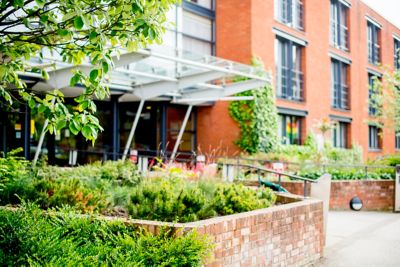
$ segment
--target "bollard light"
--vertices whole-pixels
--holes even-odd
[[[358,211],[362,209],[363,205],[362,201],[361,200],[358,196],[354,197],[350,200],[350,208],[355,211]]]

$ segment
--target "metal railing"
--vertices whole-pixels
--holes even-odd
[[[298,171],[304,168],[314,167],[320,169],[324,173],[329,173],[330,168],[340,169],[351,168],[361,170],[365,173],[365,179],[369,179],[369,175],[374,169],[393,170],[393,171],[397,168],[393,166],[383,165],[375,165],[353,164],[332,164],[323,163],[319,164],[311,162],[307,162],[301,163],[276,160],[259,159],[240,157],[216,157],[215,160],[221,160],[223,164],[228,164],[245,165],[247,164],[242,162],[249,162],[253,164],[256,163],[264,166],[268,164],[281,163],[287,168],[285,169],[290,169]]]
[[[299,180],[303,181],[304,185],[303,192],[303,196],[307,198],[307,192],[308,190],[307,183],[316,183],[316,181],[311,179],[288,173],[277,171],[263,167],[252,165],[246,164],[224,163],[225,166],[229,167],[229,166],[237,168],[246,168],[257,171],[258,182],[260,187],[261,183],[261,175],[263,172],[273,174],[278,176],[278,182],[279,188],[281,188],[282,178],[283,177],[287,177],[294,180]]]

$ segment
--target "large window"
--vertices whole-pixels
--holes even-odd
[[[348,7],[342,3],[338,0],[331,0],[330,11],[330,41],[332,45],[340,49],[347,51],[349,47],[348,40],[349,40],[348,35]]]
[[[202,54],[209,55],[213,54],[213,47],[214,43],[213,32],[213,20],[184,10],[183,15],[183,21],[182,25],[183,37],[183,46],[184,50],[190,51],[198,54]]]
[[[295,144],[300,145],[301,143],[301,119],[302,117],[290,115],[284,115],[280,114],[279,117],[279,128],[278,126],[279,135],[281,138],[283,144]]]
[[[303,2],[299,0],[275,0],[275,9],[276,19],[281,22],[289,26],[297,29],[302,30],[304,29],[303,20],[304,15]]]
[[[348,65],[340,61],[332,59],[331,68],[331,73],[332,101],[332,105],[334,108],[345,109],[349,109],[349,97],[348,74]]]
[[[347,148],[349,144],[348,139],[348,125],[350,124],[343,122],[337,122],[333,128],[332,131],[332,143],[334,147],[343,148]]]
[[[277,96],[280,98],[298,101],[303,101],[303,85],[302,58],[302,53],[303,47],[291,41],[281,38],[277,38],[276,43],[277,43],[276,47],[277,81]]]
[[[368,20],[368,62],[374,64],[379,64],[380,62],[380,28],[376,25]]]
[[[397,70],[400,70],[400,40],[395,38],[394,41],[394,65]]]
[[[376,101],[376,94],[378,93],[375,87],[375,83],[377,79],[380,79],[378,77],[374,75],[369,73],[368,76],[368,86],[369,84],[368,93],[368,99],[369,107],[368,105],[369,115],[374,116],[378,111],[378,109]]]
[[[375,126],[370,125],[369,128],[369,149],[381,149],[381,129]]]

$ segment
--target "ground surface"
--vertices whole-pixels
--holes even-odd
[[[327,232],[327,241],[325,251],[325,256],[317,266],[324,267],[348,267],[360,266],[365,267],[369,266],[374,267],[400,267],[400,214],[385,212],[329,212]]]

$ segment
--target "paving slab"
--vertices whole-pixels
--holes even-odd
[[[327,237],[324,258],[316,265],[323,267],[355,267],[359,266],[366,267],[400,267],[400,213],[376,212],[331,211],[328,216]]]

